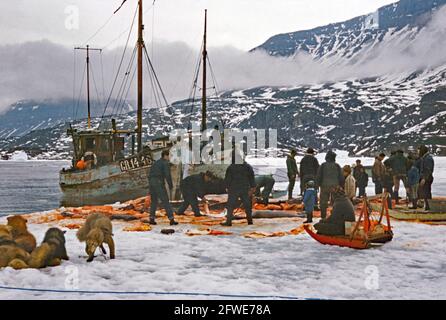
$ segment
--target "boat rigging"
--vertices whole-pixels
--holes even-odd
[[[75,47],[75,50],[85,50],[86,52],[86,63],[87,77],[86,75],[87,81],[87,102],[88,122],[88,129],[92,128],[91,127],[91,112],[90,91],[90,51],[98,51],[102,53],[102,49],[94,48],[90,48],[87,44],[86,47]]]
[[[170,149],[172,145],[168,138],[153,139],[147,144],[143,144],[143,122],[144,74],[143,64],[146,59],[152,85],[155,94],[162,98],[167,105],[165,96],[146,49],[144,40],[143,7],[143,0],[138,0],[138,4],[127,41],[128,45],[136,16],[138,17],[138,32],[136,45],[117,97],[125,101],[126,97],[132,86],[131,75],[132,65],[136,60],[137,86],[137,111],[136,128],[127,130],[119,129],[115,119],[111,119],[111,128],[102,128],[101,124],[111,100],[125,57],[126,45],[111,91],[104,108],[104,112],[98,127],[94,129],[91,121],[90,88],[90,51],[96,51],[101,50],[89,46],[77,48],[87,52],[87,93],[88,123],[87,130],[76,129],[70,124],[67,134],[73,138],[74,155],[71,168],[61,170],[60,175],[60,185],[63,192],[62,205],[70,206],[102,204],[128,200],[145,195],[149,189],[148,180],[148,175],[152,162],[160,157],[162,151]],[[125,136],[131,136],[131,153],[126,152]],[[180,172],[175,166],[172,168],[174,180],[181,179]],[[120,102],[115,101],[115,107],[119,109]],[[121,7],[127,1],[123,1]]]

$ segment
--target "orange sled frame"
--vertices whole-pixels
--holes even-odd
[[[393,239],[393,234],[390,219],[387,199],[390,195],[386,192],[382,198],[382,206],[377,220],[372,214],[372,210],[367,197],[364,197],[362,210],[359,218],[350,236],[334,236],[320,235],[316,233],[311,225],[309,224],[304,225],[305,231],[314,239],[320,243],[326,245],[334,245],[343,247],[347,247],[355,249],[368,249],[375,245],[387,243]],[[384,233],[374,234],[373,231],[377,225],[383,225]],[[360,226],[362,225],[364,231],[361,236],[359,234]],[[386,219],[387,226],[382,224],[384,216]]]

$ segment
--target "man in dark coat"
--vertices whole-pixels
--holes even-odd
[[[301,194],[304,194],[306,188],[306,184],[310,181],[315,181],[319,167],[319,163],[315,156],[315,152],[312,148],[308,148],[305,155],[300,162],[300,178]]]
[[[391,162],[390,158],[385,161],[384,162],[385,169],[382,181],[382,184],[384,193],[388,193],[387,204],[388,202],[388,208],[392,210],[392,194],[394,185],[393,184],[393,175]]]
[[[260,201],[256,202],[260,203],[267,205],[269,203],[269,199],[270,195],[273,190],[275,184],[275,180],[272,175],[259,175],[255,176],[255,183],[256,185],[255,196],[259,198]]]
[[[400,181],[402,181],[407,193],[407,167],[408,161],[404,154],[403,150],[397,150],[394,156],[390,157],[390,162],[392,167],[394,188],[393,197],[398,205],[399,202],[399,197]]]
[[[205,196],[206,192],[205,188],[207,183],[211,180],[213,174],[209,171],[205,173],[201,173],[189,176],[182,180],[180,184],[180,188],[183,198],[183,202],[177,212],[177,215],[184,215],[184,213],[189,206],[190,205],[194,213],[194,217],[198,217],[202,216],[199,209],[198,202],[198,197],[202,198]]]
[[[291,150],[291,153],[287,157],[286,163],[287,167],[287,173],[289,181],[288,192],[288,200],[292,199],[292,195],[297,177],[299,176],[299,173],[295,157],[297,153],[296,150]]]
[[[316,180],[316,184],[321,188],[320,198],[321,216],[324,220],[326,217],[328,203],[331,197],[331,191],[334,187],[338,186],[342,187],[344,184],[344,178],[342,170],[339,164],[336,163],[336,154],[332,151],[328,151],[325,159],[326,161],[319,167]]]
[[[409,169],[408,174],[408,189],[410,190],[409,197],[409,201],[413,204],[408,208],[411,209],[417,209],[418,207],[418,194],[419,185],[421,178],[419,169],[416,165],[416,163],[413,163],[412,167]]]
[[[357,161],[356,159],[356,164],[353,169],[353,177],[357,180],[359,179],[361,168],[363,167],[362,163],[360,159],[358,159]]]
[[[174,215],[172,207],[169,200],[168,194],[165,185],[166,181],[171,191],[173,186],[170,169],[169,156],[169,151],[165,150],[162,153],[161,158],[154,163],[150,169],[149,176],[149,184],[151,200],[150,211],[150,224],[156,225],[155,217],[158,201],[161,201],[162,204],[167,213],[168,217],[170,221],[170,225],[175,225],[179,224],[174,220]]]
[[[248,163],[240,161],[240,162],[233,161],[233,163],[227,169],[225,177],[225,183],[227,188],[228,194],[227,219],[225,223],[222,223],[223,226],[232,226],[233,212],[238,206],[238,200],[240,199],[246,212],[247,220],[249,225],[253,225],[252,214],[252,203],[251,199],[256,187],[255,181],[254,170]]]
[[[385,167],[383,163],[384,157],[385,159],[385,155],[386,154],[382,153],[376,157],[372,169],[372,181],[374,182],[375,186],[375,194],[377,195],[382,194],[383,190],[383,179],[385,171]]]
[[[333,188],[332,187],[332,192],[334,200],[333,209],[331,215],[327,219],[323,219],[318,223],[313,226],[318,232],[318,234],[329,235],[335,236],[338,235],[345,235],[345,222],[355,222],[355,212],[354,207],[352,203],[345,194],[342,188],[338,186]]]
[[[428,211],[430,210],[429,202],[428,200],[432,199],[432,185],[434,180],[433,176],[434,168],[434,160],[432,156],[431,156],[427,147],[423,145],[419,147],[419,160],[417,164],[419,168],[421,180],[419,185],[420,191],[420,195],[424,200],[425,206],[425,210]]]
[[[368,185],[369,176],[368,175],[365,170],[364,166],[361,166],[359,170],[358,177],[358,181],[357,179],[356,184],[359,190],[359,197],[364,197],[366,194],[366,189]]]

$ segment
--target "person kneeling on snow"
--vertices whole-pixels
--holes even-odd
[[[323,219],[318,223],[313,226],[318,232],[318,234],[335,236],[338,235],[345,235],[345,222],[355,222],[355,212],[354,207],[352,203],[345,194],[345,193],[342,187],[337,186],[333,188],[332,192],[334,200],[333,209],[331,215],[327,219]]]
[[[307,218],[307,220],[303,223],[312,223],[313,213],[315,207],[317,195],[317,193],[315,189],[315,185],[314,181],[311,180],[306,183],[303,199],[304,207]]]
[[[267,205],[268,205],[270,195],[273,190],[275,184],[275,180],[272,175],[256,175],[255,178],[256,189],[254,193],[257,201],[255,202]]]
[[[206,193],[205,186],[213,178],[213,174],[209,171],[205,173],[201,173],[189,176],[184,179],[180,182],[180,188],[183,198],[183,202],[177,212],[177,215],[184,215],[186,210],[190,205],[194,213],[194,217],[201,217],[202,215],[200,212],[198,198],[204,198]]]

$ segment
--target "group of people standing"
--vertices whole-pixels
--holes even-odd
[[[293,149],[286,159],[287,171],[289,181],[288,198],[292,200],[296,179],[300,177],[300,187],[307,219],[306,223],[311,223],[313,218],[313,211],[317,209],[319,204],[322,219],[317,225],[327,232],[338,232],[344,228],[344,222],[354,220],[354,213],[353,202],[356,197],[357,189],[359,198],[365,196],[369,177],[361,161],[357,160],[353,169],[349,166],[341,167],[336,161],[336,154],[332,151],[327,152],[324,163],[320,165],[313,149],[309,147],[298,168],[296,158],[297,152]],[[402,181],[413,208],[418,208],[418,199],[424,199],[425,210],[430,210],[429,201],[432,197],[432,189],[434,166],[434,160],[426,146],[419,146],[417,154],[411,153],[406,157],[401,149],[392,153],[388,159],[384,160],[386,156],[383,152],[376,157],[372,169],[372,180],[375,185],[375,191],[377,195],[387,192],[392,196],[388,198],[390,209],[392,205],[392,199],[399,203],[399,189]],[[265,176],[255,177],[253,168],[243,159],[233,159],[233,163],[227,168],[225,178],[220,183],[221,192],[228,194],[227,219],[223,226],[232,226],[233,211],[242,203],[246,213],[248,224],[252,224],[252,200],[253,194],[259,196],[261,201],[267,202],[275,180]],[[164,151],[160,160],[156,161],[149,172],[149,180],[151,200],[150,215],[150,223],[155,225],[155,214],[159,200],[163,204],[171,225],[177,225],[166,188],[166,182],[171,190],[173,186],[170,170],[169,151]],[[181,181],[180,186],[184,201],[176,214],[182,215],[190,205],[196,217],[201,215],[197,200],[210,193],[209,182],[215,178],[211,172],[205,172],[187,177]],[[327,210],[330,202],[333,206],[331,216],[327,219]],[[260,193],[262,187],[264,192]]]
[[[195,216],[200,218],[199,202],[198,198],[202,198],[207,194],[215,192],[215,185],[218,185],[216,193],[228,193],[227,214],[226,221],[221,225],[226,226],[232,226],[233,213],[241,201],[246,213],[248,225],[253,224],[252,211],[252,199],[257,187],[253,168],[245,161],[235,155],[232,164],[227,168],[224,180],[218,179],[209,171],[188,176],[180,182],[180,188],[183,198],[183,202],[177,211],[176,215],[183,215],[188,207],[191,206]],[[149,181],[151,201],[150,210],[150,224],[155,225],[156,212],[159,201],[162,204],[170,221],[170,225],[178,225],[174,218],[174,211],[170,203],[166,185],[172,190],[173,186],[170,169],[169,159],[170,159],[169,151],[162,151],[161,158],[154,163],[149,173]],[[213,187],[209,188],[211,181],[214,181]]]
[[[313,149],[309,148],[300,163],[300,171],[295,158],[297,153],[294,149],[287,158],[287,166],[289,182],[288,196],[291,200],[297,176],[301,181],[301,193],[307,218],[306,224],[312,222],[313,212],[317,207],[319,190],[321,218],[321,222],[314,226],[317,230],[321,225],[321,232],[328,234],[333,234],[343,230],[345,221],[354,221],[354,213],[353,204],[358,191],[358,197],[365,197],[369,179],[369,175],[359,159],[353,168],[347,165],[342,168],[336,161],[336,154],[332,151],[327,152],[324,163],[319,165]],[[433,182],[434,160],[426,146],[419,146],[417,154],[411,153],[406,157],[401,149],[392,153],[387,160],[384,153],[379,154],[375,159],[372,169],[372,180],[375,185],[375,194],[377,195],[387,192],[392,196],[388,198],[389,208],[392,208],[392,199],[399,203],[399,192],[401,181],[406,189],[406,193],[411,204],[410,208],[418,208],[418,199],[424,199],[425,210],[430,210],[429,201],[432,197],[431,187]],[[327,219],[327,210],[329,202],[334,205],[331,216]],[[329,225],[336,221],[335,225]]]
[[[434,179],[434,160],[427,147],[423,145],[418,148],[418,153],[412,152],[405,156],[403,150],[399,150],[392,152],[390,157],[384,161],[385,155],[381,154],[376,158],[372,170],[373,175],[372,178],[375,185],[375,191],[377,195],[384,191],[390,194],[389,202],[390,208],[392,204],[391,199],[395,200],[398,205],[400,198],[400,193],[401,181],[405,189],[407,197],[411,205],[409,208],[414,209],[418,208],[418,203],[421,198],[424,203],[424,207],[426,211],[430,210],[429,200],[432,199],[432,186]]]
[[[320,165],[315,157],[314,149],[309,148],[300,163],[301,189],[303,196],[303,200],[304,208],[307,219],[304,223],[313,223],[313,210],[317,208],[318,196],[317,190],[320,189],[320,201],[321,220],[314,226],[318,233],[328,235],[332,235],[345,234],[345,221],[355,221],[355,216],[353,204],[345,192],[345,186],[349,179],[345,177],[344,171],[336,161],[336,154],[332,151],[327,152],[324,163]],[[334,207],[329,217],[327,217],[327,210],[330,201]]]

